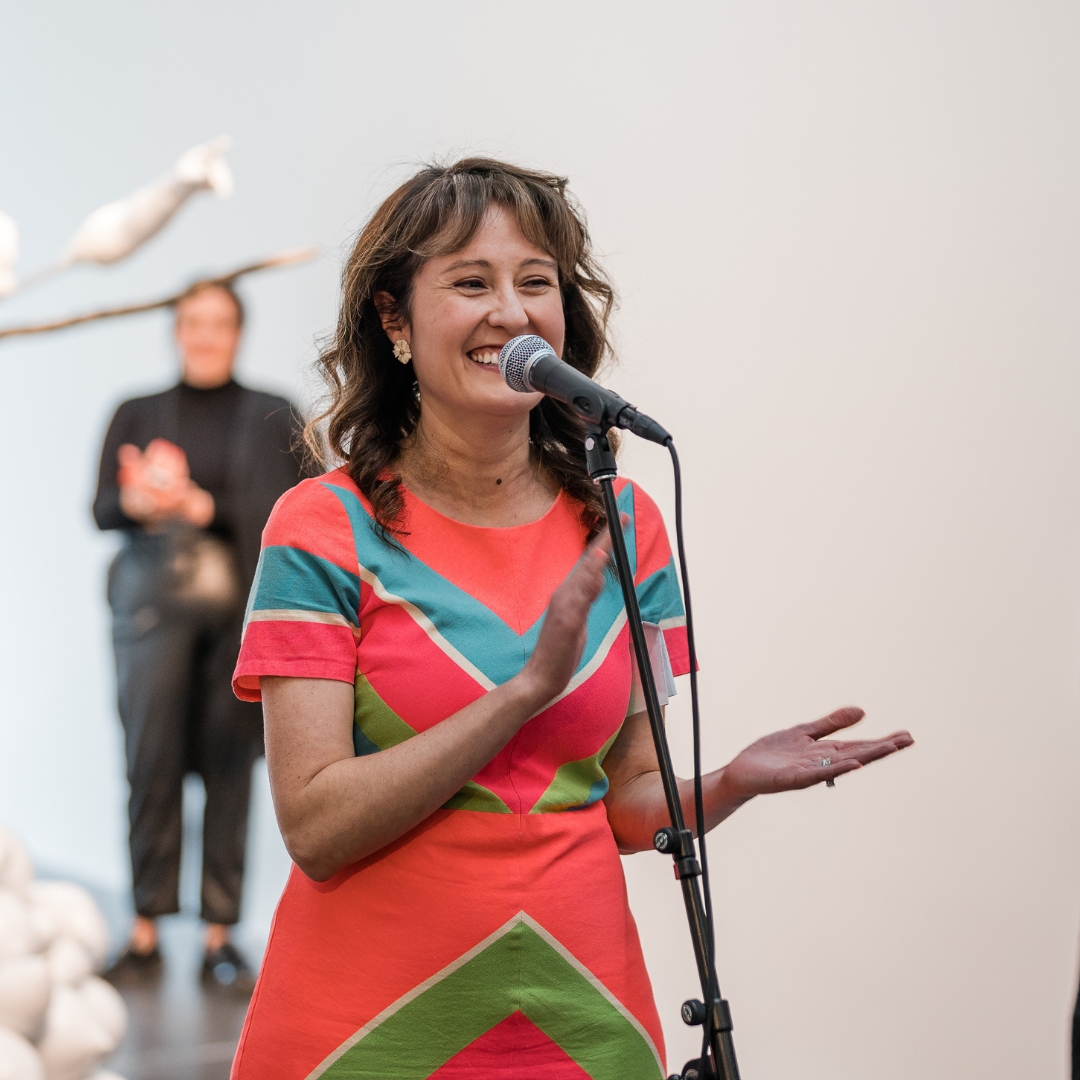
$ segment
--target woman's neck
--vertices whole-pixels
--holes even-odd
[[[530,454],[528,416],[499,424],[489,417],[482,418],[475,424],[450,424],[430,410],[422,411],[416,430],[403,446],[398,468],[404,485],[420,499],[444,515],[467,524],[488,527],[509,527],[535,521],[549,509],[558,493],[558,486],[541,470]]]

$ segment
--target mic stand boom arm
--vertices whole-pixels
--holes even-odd
[[[660,708],[613,484],[618,468],[605,431],[590,424],[585,444],[587,465],[590,477],[601,488],[614,557],[622,592],[669,814],[672,826],[658,830],[653,841],[658,852],[672,855],[676,877],[680,882],[704,1000],[710,1005],[701,1008],[699,1001],[683,1005],[683,1018],[690,1023],[704,1023],[709,1035],[712,1063],[702,1061],[696,1074],[687,1070],[686,1080],[716,1076],[721,1080],[740,1080],[732,1036],[732,1024],[728,1004],[720,995],[710,944],[711,940],[699,880],[701,872],[691,832],[686,829],[679,794]],[[693,1016],[693,1006],[699,1006],[702,1016]]]

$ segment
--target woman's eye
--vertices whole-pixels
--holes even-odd
[[[484,282],[480,279],[474,278],[469,278],[455,283],[455,288],[462,288],[468,290],[479,290],[486,287]]]
[[[545,278],[535,278],[524,281],[524,287],[533,289],[552,288],[554,284]]]

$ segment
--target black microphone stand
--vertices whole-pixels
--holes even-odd
[[[702,1000],[687,1001],[682,1008],[682,1018],[688,1025],[704,1025],[710,1049],[704,1058],[693,1060],[668,1080],[740,1080],[733,1041],[730,1008],[719,992],[711,944],[712,936],[705,910],[699,880],[701,872],[692,834],[686,827],[660,708],[613,484],[618,468],[606,434],[607,429],[588,424],[585,445],[588,471],[591,479],[601,487],[615,562],[622,592],[670,818],[672,826],[659,829],[653,838],[656,850],[673,858],[676,878],[680,881],[702,990]]]

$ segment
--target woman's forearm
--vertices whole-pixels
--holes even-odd
[[[624,855],[652,848],[655,831],[671,824],[660,772],[654,768],[627,780],[606,801],[608,817],[619,849]],[[752,797],[734,795],[725,781],[725,768],[703,775],[702,781],[705,830],[711,830]],[[687,827],[697,836],[693,780],[678,779],[678,789],[683,816]]]
[[[296,716],[314,719],[330,712],[340,714],[343,704],[351,716],[352,688],[347,684],[319,680],[268,678],[262,680],[267,729],[267,757],[276,812],[288,850],[299,867],[314,880],[326,880],[343,867],[376,852],[428,817],[474,777],[544,703],[529,680],[519,675],[433,727],[377,754],[355,757],[351,751],[314,769],[302,743],[298,746]]]

